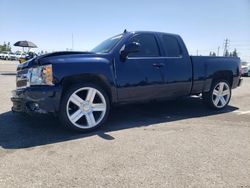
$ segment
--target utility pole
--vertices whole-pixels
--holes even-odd
[[[218,46],[217,55],[218,56],[219,56],[220,46]]]
[[[226,38],[224,44],[224,50],[223,55],[225,56],[229,55],[226,53],[228,53],[229,43],[230,42],[228,38]]]
[[[74,43],[73,32],[72,34],[72,52],[74,48]]]
[[[198,48],[197,51],[196,50],[197,53],[197,57],[198,55]]]

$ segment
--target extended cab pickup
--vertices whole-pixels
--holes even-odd
[[[227,106],[231,97],[231,90],[240,85],[241,81],[240,59],[232,57],[217,57],[189,56],[187,49],[181,37],[177,35],[157,32],[125,32],[106,40],[89,52],[57,52],[37,57],[19,65],[17,69],[16,88],[11,99],[13,103],[12,111],[16,112],[37,113],[53,113],[58,115],[63,124],[68,127],[82,131],[88,131],[96,128],[102,125],[106,119],[113,104],[128,103],[161,99],[172,99],[180,97],[201,94],[203,98],[209,106],[215,109],[221,109]]]

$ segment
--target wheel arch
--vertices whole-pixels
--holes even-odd
[[[233,84],[233,72],[229,70],[224,70],[226,71],[218,71],[214,73],[211,77],[211,79],[209,79],[205,82],[205,86],[204,87],[203,92],[208,92],[210,90],[213,83],[218,80],[224,80],[228,81],[228,82],[231,88]]]
[[[66,77],[62,79],[62,97],[67,89],[68,88],[74,84],[81,83],[88,83],[95,84],[102,88],[107,94],[111,103],[114,99],[114,97],[115,97],[113,93],[110,85],[107,80],[103,75],[89,74],[82,74],[78,75],[74,75]]]

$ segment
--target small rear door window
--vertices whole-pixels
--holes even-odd
[[[174,36],[166,35],[162,35],[162,39],[163,45],[164,50],[167,57],[180,57],[181,55],[181,51],[180,46],[178,40]]]

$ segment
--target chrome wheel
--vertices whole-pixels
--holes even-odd
[[[101,92],[94,88],[90,87],[84,87],[77,90],[71,94],[71,95],[68,99],[66,107],[67,116],[71,123],[75,125],[77,127],[81,129],[89,129],[94,127],[98,125],[103,119],[107,110],[107,104],[105,98]]]
[[[217,108],[221,108],[225,107],[228,103],[230,99],[231,95],[231,91],[229,85],[225,82],[219,82],[214,88],[212,95],[212,101],[215,107]]]

